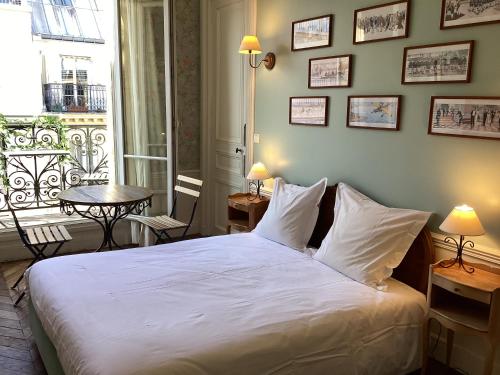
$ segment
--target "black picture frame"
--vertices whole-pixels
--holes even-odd
[[[329,110],[329,96],[299,96],[295,97],[289,97],[289,125],[300,125],[313,126],[324,127],[328,126]],[[314,121],[306,122],[304,118],[299,118],[294,115],[292,110],[294,102],[303,100],[302,101],[310,100],[314,100],[323,101],[323,113],[320,113],[321,117],[321,122]]]

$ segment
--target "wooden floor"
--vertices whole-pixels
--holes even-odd
[[[0,263],[0,375],[47,375],[38,351],[34,342],[31,331],[29,327],[27,305],[27,296],[23,299],[17,308],[12,305],[18,295],[18,291],[12,290],[9,286],[13,285],[19,276],[25,269],[29,261],[17,261],[19,262]],[[434,360],[430,359],[428,375],[459,375],[459,373]],[[25,284],[21,283],[19,290],[23,290]],[[418,375],[420,371],[416,371],[410,375]]]
[[[5,375],[46,375],[46,372],[33,339],[28,320],[28,315],[26,298],[21,301],[17,308],[13,306],[13,302],[18,297],[18,292],[8,288],[13,285],[28,263],[27,261],[0,264],[0,268],[3,277],[0,277],[0,374]],[[22,282],[21,288],[25,288]]]

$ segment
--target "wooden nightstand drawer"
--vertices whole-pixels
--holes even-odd
[[[240,211],[247,212],[248,212],[249,208],[249,206],[240,203],[229,199],[228,201],[228,205],[233,208]]]
[[[448,261],[442,261],[430,266],[430,271],[427,298],[428,314],[424,326],[424,352],[422,374],[426,375],[426,365],[428,352],[430,320],[436,320],[446,328],[446,365],[450,366],[455,332],[461,332],[468,335],[474,335],[485,339],[489,342],[485,352],[485,365],[483,374],[492,375],[496,346],[499,341],[500,325],[500,269],[487,266],[483,264],[476,264],[464,261],[457,262],[452,264]],[[448,267],[442,266],[445,262]]]
[[[478,301],[483,303],[490,304],[491,300],[491,293],[483,291],[460,284],[452,281],[438,274],[433,274],[433,283],[438,286],[451,292],[458,295]]]

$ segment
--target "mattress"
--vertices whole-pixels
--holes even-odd
[[[66,256],[42,261],[34,265],[27,273],[30,294],[34,308],[57,353],[66,374],[98,375],[165,374],[400,374],[408,373],[419,368],[421,329],[426,307],[425,296],[410,287],[390,278],[386,292],[376,290],[352,280],[302,253],[249,233],[200,239],[159,246],[103,253]]]

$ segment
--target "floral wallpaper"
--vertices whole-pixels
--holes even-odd
[[[176,72],[175,76],[176,94],[175,101],[176,105],[177,131],[177,172],[188,170],[199,170],[201,145],[200,138],[201,131],[200,110],[201,61],[200,50],[200,0],[174,0],[175,24],[175,65]]]

